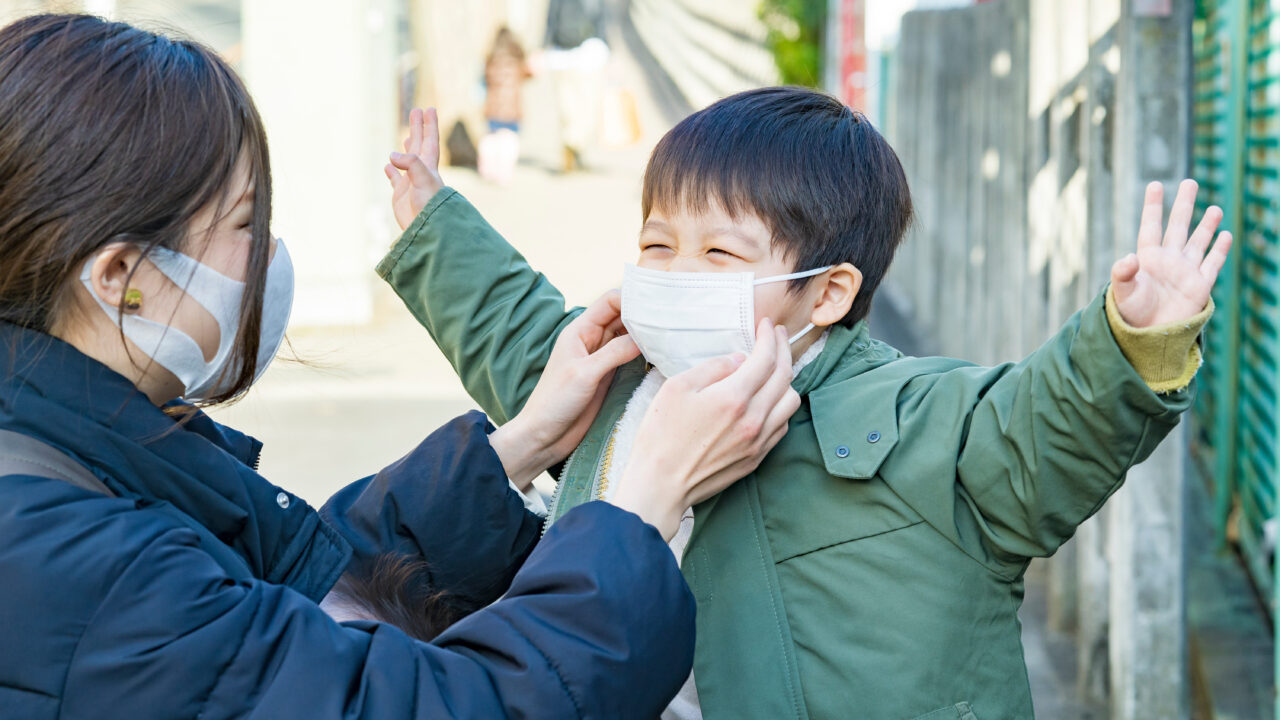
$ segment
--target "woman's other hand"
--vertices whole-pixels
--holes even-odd
[[[596,416],[607,392],[615,369],[639,356],[639,350],[630,337],[624,334],[620,312],[620,293],[615,290],[603,295],[567,326],[560,334],[537,386],[518,415],[491,435],[490,440],[513,482],[523,491],[545,469],[568,456],[582,439]]]
[[[416,108],[411,111],[409,127],[410,135],[404,142],[405,152],[393,152],[390,156],[390,163],[383,168],[393,187],[392,204],[396,220],[402,231],[407,228],[435,194],[445,186],[439,172],[440,149],[438,115],[433,107],[425,111]]]
[[[765,319],[758,325],[755,347],[749,357],[713,359],[669,379],[658,393],[643,420],[614,502],[655,526],[668,541],[674,536],[685,509],[718,493],[757,468],[765,456],[786,435],[789,419],[800,406],[800,397],[791,386],[791,357],[785,329]]]

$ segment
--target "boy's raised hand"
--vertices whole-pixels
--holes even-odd
[[[404,142],[405,152],[391,152],[390,163],[383,168],[393,187],[392,204],[396,219],[402,231],[406,229],[431,199],[444,185],[439,173],[440,148],[439,139],[438,116],[434,107],[425,110],[414,108],[410,115],[410,135]]]
[[[1223,231],[1209,247],[1223,216],[1222,210],[1216,206],[1209,207],[1194,233],[1189,234],[1198,185],[1188,178],[1181,183],[1172,208],[1167,229],[1162,228],[1163,204],[1163,186],[1153,182],[1147,187],[1137,244],[1137,251],[1118,260],[1110,271],[1116,307],[1124,321],[1134,328],[1141,328],[1187,320],[1205,310],[1212,288],[1224,264],[1232,242],[1231,233]]]

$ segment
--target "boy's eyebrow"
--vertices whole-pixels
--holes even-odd
[[[651,229],[671,234],[671,229],[669,225],[660,221],[654,220],[648,220],[643,225],[640,232],[642,234],[646,231]]]
[[[753,247],[759,248],[760,244],[758,240],[735,226],[719,226],[708,231],[707,236],[731,236],[739,239],[747,243]]]
[[[739,239],[753,248],[759,249],[762,245],[758,240],[735,226],[728,225],[714,227],[707,231],[705,237],[720,237],[727,236]],[[671,226],[664,222],[656,220],[647,220],[641,229],[639,236],[643,236],[646,231],[651,230],[665,233],[669,235],[674,235]]]

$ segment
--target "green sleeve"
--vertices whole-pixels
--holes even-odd
[[[1194,385],[1161,395],[1153,392],[1128,362],[1113,337],[1101,297],[1071,318],[1060,332],[1020,363],[989,368],[966,366],[912,379],[899,397],[899,436],[921,456],[935,460],[910,463],[914,476],[909,482],[934,526],[947,526],[963,549],[994,567],[1016,575],[1030,557],[1051,555],[1121,485],[1129,468],[1148,457],[1189,407]],[[954,487],[950,486],[949,462],[955,462]]]
[[[566,311],[564,297],[485,221],[464,196],[446,187],[432,199],[377,266],[377,273],[386,280],[439,346],[460,377],[466,390],[496,424],[505,423],[518,412],[534,389],[560,331],[581,311]]]

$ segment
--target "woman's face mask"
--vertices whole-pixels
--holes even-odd
[[[228,372],[238,328],[245,285],[182,253],[157,247],[146,258],[177,287],[198,304],[215,320],[217,328],[217,347],[210,358],[197,340],[177,327],[132,314],[121,316],[118,308],[102,300],[94,290],[91,275],[93,257],[86,264],[80,279],[103,311],[142,352],[179,379],[184,389],[183,398],[194,401],[215,397],[226,389],[218,379],[234,380],[234,369]],[[267,271],[257,363],[257,379],[279,351],[287,327],[294,297],[294,274],[290,256],[282,240],[278,240]]]

